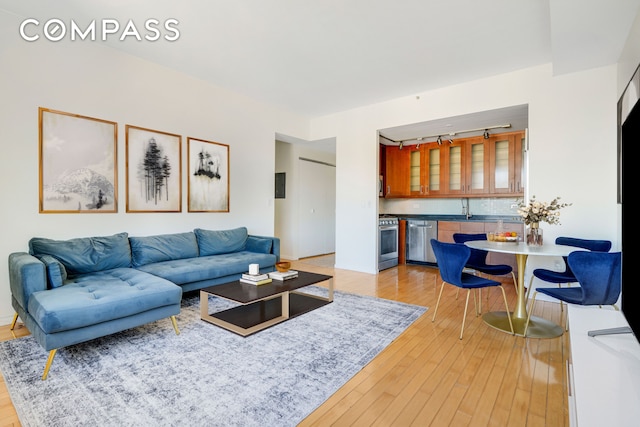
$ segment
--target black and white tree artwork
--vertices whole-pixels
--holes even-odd
[[[134,127],[127,125],[127,155],[128,175],[127,212],[133,212],[137,211],[148,212],[162,211],[173,212],[181,211],[180,159],[180,136]]]

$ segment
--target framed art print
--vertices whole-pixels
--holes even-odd
[[[126,182],[127,196],[126,209],[127,213],[136,212],[181,212],[181,136],[164,132],[126,125]]]
[[[187,138],[188,152],[188,212],[229,212],[229,145],[189,137]]]
[[[39,107],[39,213],[117,213],[117,123],[81,115],[52,110]]]

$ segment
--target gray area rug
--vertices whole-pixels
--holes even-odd
[[[182,334],[176,335],[168,319],[100,339],[59,350],[46,381],[40,379],[48,354],[29,336],[0,343],[0,369],[23,426],[295,426],[325,401],[425,312],[428,308],[336,291],[333,303],[244,338],[200,320],[198,296],[194,294],[185,295],[181,314],[176,317]],[[228,301],[210,297],[210,309],[218,311],[231,306]],[[308,293],[327,294],[324,288],[308,287]]]

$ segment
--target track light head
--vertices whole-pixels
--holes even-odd
[[[441,136],[438,136],[437,141],[438,145],[441,145],[442,144],[442,140]]]
[[[403,144],[402,140],[399,144],[399,150],[402,150],[403,148]]]
[[[484,139],[489,139],[489,134],[488,129],[485,129],[483,135]]]
[[[451,145],[453,142],[453,138],[450,136],[449,135],[448,141]]]

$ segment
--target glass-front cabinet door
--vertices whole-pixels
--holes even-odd
[[[468,139],[466,150],[466,194],[489,194],[489,158],[488,141],[482,137]]]
[[[451,143],[447,142],[443,142],[443,149],[445,150],[446,174],[446,194],[464,194],[466,188],[464,159],[465,157],[465,140],[455,140]]]
[[[523,152],[523,145],[522,140],[524,132],[518,132],[516,133],[507,133],[493,136],[489,139],[490,149],[490,191],[494,194],[508,194],[521,195],[523,192],[523,170],[522,166]]]
[[[427,175],[428,178],[426,187],[428,195],[435,195],[440,194],[443,192],[441,188],[441,147],[436,143],[430,143],[425,146],[425,161],[428,162]]]
[[[410,195],[419,197],[427,195],[426,180],[426,171],[425,173],[426,165],[424,159],[424,150],[421,149],[419,145],[408,146],[410,153]]]

